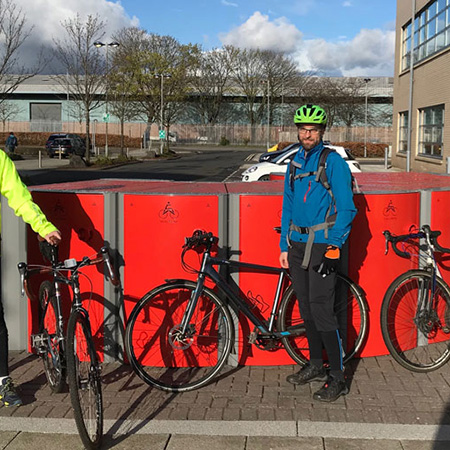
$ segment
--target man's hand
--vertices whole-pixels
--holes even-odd
[[[289,268],[288,257],[288,252],[281,252],[279,259],[281,267],[285,269],[287,269]]]
[[[329,245],[326,250],[323,256],[322,261],[319,265],[313,267],[313,269],[323,277],[325,277],[336,271],[338,267],[340,255],[340,250],[337,246]]]
[[[62,239],[61,234],[58,230],[50,233],[45,236],[45,239],[49,244],[54,245],[58,245]]]

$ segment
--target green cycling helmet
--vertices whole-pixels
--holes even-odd
[[[294,117],[294,124],[319,124],[325,126],[327,123],[327,115],[324,109],[316,105],[309,104],[302,106],[296,110]]]

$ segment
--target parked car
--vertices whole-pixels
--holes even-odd
[[[84,157],[86,150],[86,148],[83,142],[78,139],[70,138],[54,138],[50,143],[47,149],[48,156],[51,158],[61,155],[64,158],[73,154]]]
[[[85,147],[85,139],[83,139],[80,135],[73,133],[54,133],[49,136],[45,145],[46,149],[48,150],[52,143],[55,139],[73,139],[73,140],[78,142],[78,145],[80,145]]]
[[[248,182],[253,181],[266,181],[270,179],[270,173],[285,173],[287,169],[288,164],[298,150],[299,145],[293,145],[290,149],[284,152],[282,151],[278,156],[271,160],[260,162],[252,166],[243,172],[242,177],[242,181]],[[361,172],[360,164],[350,154],[350,158],[345,148],[341,146],[327,145],[327,147],[334,149],[347,163],[352,173]]]

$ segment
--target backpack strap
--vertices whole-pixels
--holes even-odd
[[[298,227],[292,223],[290,224],[289,231],[287,238],[288,243],[289,247],[291,246],[289,236],[292,231],[296,231],[302,234],[308,234],[308,238],[306,244],[304,256],[302,261],[301,268],[306,270],[308,267],[311,258],[312,248],[314,241],[316,231],[324,230],[324,232],[327,236],[328,229],[332,227],[335,223],[336,219],[336,215],[333,215],[326,218],[325,222],[309,227]]]

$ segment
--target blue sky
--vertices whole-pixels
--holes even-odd
[[[28,24],[34,27],[34,47],[40,42],[49,45],[55,37],[61,37],[62,29],[56,25],[72,15],[99,14],[107,24],[107,35],[122,27],[136,25],[151,33],[174,36],[180,43],[194,43],[202,45],[206,50],[228,44],[241,47],[269,49],[283,51],[296,62],[300,70],[313,70],[330,75],[365,76],[393,76],[396,0],[188,0],[171,0],[167,2],[151,0],[43,0],[14,0],[28,16]],[[37,21],[37,17],[46,17],[46,21]],[[56,24],[49,28],[48,23]]]
[[[203,44],[207,47],[222,45],[219,36],[243,24],[257,11],[266,16],[273,22],[283,16],[304,34],[305,39],[323,38],[327,40],[352,39],[362,28],[373,29],[393,29],[395,25],[396,5],[395,0],[353,0],[349,1],[339,0],[192,0],[172,0],[165,5],[158,1],[147,1],[144,8],[142,0],[121,0],[121,4],[129,15],[139,18],[141,26],[149,31],[161,34],[170,34],[184,43],[190,42]]]

